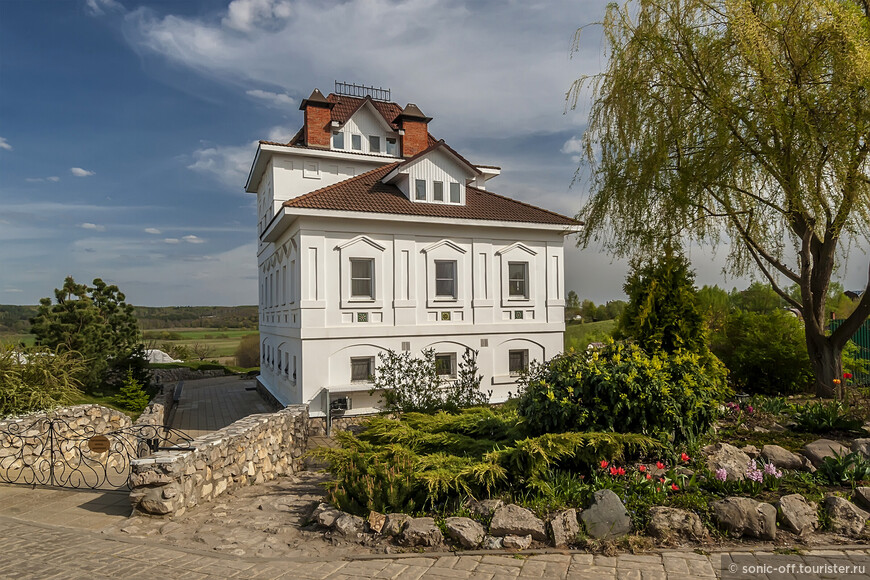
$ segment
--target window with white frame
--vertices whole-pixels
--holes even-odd
[[[374,357],[355,357],[351,359],[351,382],[369,382],[374,375],[374,367],[375,361]]]
[[[510,350],[508,354],[509,361],[509,371],[510,375],[515,376],[520,375],[528,370],[528,358],[529,350]]]
[[[444,378],[456,378],[456,353],[439,353],[435,355],[435,365],[437,376]]]
[[[443,182],[439,181],[435,181],[433,185],[433,197],[434,201],[444,201],[444,193]]]
[[[361,135],[353,134],[351,137],[351,146],[353,150],[360,151],[362,147]]]
[[[449,196],[450,203],[460,203],[461,199],[460,198],[460,184],[456,182],[451,182],[449,186],[450,191]]]
[[[386,151],[387,155],[393,156],[397,156],[397,140],[394,138],[386,138]]]
[[[436,298],[456,298],[456,260],[435,260],[435,294]]]
[[[364,259],[356,258],[350,258],[351,270],[351,298],[365,298],[372,299],[374,296],[374,281],[373,277],[374,271],[374,260],[369,258]]]
[[[427,200],[426,187],[426,181],[418,178],[415,182],[415,200]]]
[[[509,262],[508,267],[508,288],[510,297],[523,299],[528,298],[528,262]]]
[[[369,152],[374,153],[380,153],[381,147],[381,143],[380,145],[381,140],[380,136],[369,136]]]
[[[332,145],[334,149],[345,149],[344,138],[344,133],[336,131],[337,132],[333,132],[332,139]]]

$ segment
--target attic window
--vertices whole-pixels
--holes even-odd
[[[334,149],[345,149],[344,140],[344,133],[336,131],[337,132],[333,132],[333,139],[332,144]]]
[[[434,183],[433,196],[434,201],[444,201],[443,182],[439,181],[435,181]]]
[[[397,140],[394,138],[386,138],[386,154],[392,156],[396,156],[397,152]]]
[[[380,153],[380,136],[369,136],[369,151],[372,153]]]
[[[361,135],[355,134],[351,136],[351,145],[353,150],[360,151],[362,147],[361,144]]]
[[[426,180],[416,179],[415,182],[415,200],[426,200]]]
[[[450,203],[460,203],[460,184],[456,182],[450,182]]]

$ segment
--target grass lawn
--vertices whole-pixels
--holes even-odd
[[[603,321],[575,324],[567,324],[565,334],[565,350],[572,348],[576,350],[584,350],[590,342],[602,341],[614,331],[616,324],[616,320],[606,320]]]

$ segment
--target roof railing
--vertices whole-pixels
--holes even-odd
[[[378,87],[354,84],[335,81],[335,85],[334,94],[363,98],[367,96],[374,100],[387,101],[391,101],[391,90]]]

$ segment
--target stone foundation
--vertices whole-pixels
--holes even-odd
[[[188,508],[214,499],[228,490],[250,484],[258,484],[276,477],[297,472],[303,469],[302,457],[307,447],[309,422],[307,406],[290,406],[273,414],[259,414],[246,417],[221,430],[195,439],[190,444],[191,450],[160,451],[148,457],[132,461],[131,501],[136,511],[153,515],[180,515]]]
[[[362,423],[379,415],[375,414],[369,414],[367,415],[358,415],[345,417],[343,416],[333,416],[331,426],[331,435],[339,431],[349,431],[356,433],[360,431]],[[314,417],[309,419],[309,432],[310,436],[326,436],[326,417]]]

